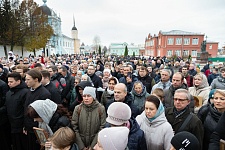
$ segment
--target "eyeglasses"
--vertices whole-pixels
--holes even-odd
[[[177,101],[178,101],[182,102],[187,100],[189,99],[185,99],[175,98],[172,100]]]

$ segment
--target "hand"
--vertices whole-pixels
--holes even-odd
[[[45,142],[45,148],[49,148],[47,149],[51,148],[51,142]]]
[[[127,83],[131,83],[132,81],[133,80],[129,77],[126,77],[126,79]]]
[[[27,131],[23,128],[23,134],[27,135]]]

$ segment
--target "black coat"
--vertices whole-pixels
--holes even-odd
[[[8,123],[7,115],[4,107],[6,98],[6,93],[7,93],[9,88],[8,87],[6,83],[2,80],[0,78],[0,125],[2,125],[6,123],[7,121]]]
[[[204,150],[208,150],[208,146],[210,141],[211,134],[214,132],[218,122],[222,114],[223,113],[218,112],[214,107],[214,104],[208,104],[203,106],[202,106],[198,113],[198,116],[199,118],[202,122],[204,128],[204,132],[203,147]]]
[[[26,99],[26,95],[29,90],[26,85],[25,82],[22,82],[21,84],[13,88],[12,88],[7,92],[6,97],[6,101],[5,106],[7,110],[7,115],[9,119],[11,126],[11,132],[14,133],[22,133],[22,130],[24,126],[23,124],[24,122],[24,103]]]
[[[152,80],[155,80],[153,78],[149,76],[149,75],[148,73],[145,77],[141,77],[139,74],[138,79],[138,80],[142,82],[144,86],[145,86],[148,93],[151,93],[152,87],[155,85],[152,85]],[[154,81],[153,83],[155,83]]]
[[[222,116],[221,116],[219,121],[216,127],[215,132],[212,133],[214,134],[212,134],[210,139],[209,150],[219,150],[220,148],[220,139],[221,139],[225,140],[225,114],[224,112]]]
[[[94,73],[94,74],[90,76],[91,79],[93,83],[95,88],[103,87],[103,84],[101,78],[99,77]]]
[[[51,100],[56,103],[59,104],[63,103],[62,102],[61,95],[59,89],[56,88],[54,84],[50,81],[50,83],[45,86],[44,87],[50,92],[51,96]]]
[[[28,117],[26,113],[27,113],[27,109],[30,104],[37,100],[44,100],[49,99],[51,98],[51,94],[49,92],[44,86],[40,85],[38,88],[33,91],[29,90],[27,93],[25,102],[24,106],[25,110],[24,125],[26,130],[32,132],[33,134],[33,127],[37,127],[37,122],[34,122],[34,120]]]
[[[174,109],[176,108],[172,107],[168,107],[170,108],[166,108],[165,113],[166,117],[168,121],[171,125],[175,133],[176,134],[183,123],[190,113],[190,109],[188,108],[186,108],[186,111],[182,114],[176,118],[175,119]],[[198,139],[201,146],[199,147],[202,147],[202,144],[204,132],[202,123],[200,119],[194,114],[191,115],[193,115],[191,119],[184,129],[183,131],[186,131],[191,133],[195,135],[197,139]]]
[[[135,119],[136,118],[131,117],[130,121],[129,119],[130,125],[130,130],[128,138],[128,146],[129,150],[147,150],[146,140],[144,134],[144,133],[140,128],[140,127]]]
[[[74,88],[74,84],[75,80],[73,76],[72,77],[70,73],[67,73],[67,76],[65,77],[66,83],[66,87],[64,87],[64,90],[63,88],[61,95],[63,100],[64,98],[69,102],[73,88]]]

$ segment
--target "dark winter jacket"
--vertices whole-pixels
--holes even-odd
[[[212,81],[219,76],[219,74],[215,74],[213,73],[208,76],[208,82],[210,86],[212,82]]]
[[[5,106],[7,111],[7,115],[9,119],[11,126],[11,133],[22,133],[22,130],[24,126],[24,104],[26,97],[26,95],[29,90],[26,85],[25,82],[22,82],[21,84],[13,88],[12,88],[7,92],[6,97],[6,101]]]
[[[223,113],[223,114],[220,118],[216,127],[215,132],[214,131],[210,138],[209,150],[219,150],[220,148],[220,139],[221,139],[225,140],[225,113]]]
[[[90,75],[90,77],[93,83],[95,88],[103,87],[102,81],[100,77],[98,77],[95,73],[92,75]]]
[[[197,71],[193,69],[191,70],[190,71],[189,69],[188,74],[194,77],[197,73]]]
[[[6,111],[4,107],[6,98],[6,93],[7,93],[9,88],[8,87],[6,83],[2,80],[0,78],[0,125],[3,125],[4,124],[8,121]]]
[[[148,93],[151,93],[152,88],[155,84],[155,80],[151,77],[150,77],[148,73],[146,76],[142,77],[139,75],[138,76],[138,80],[141,81],[144,86],[145,86]]]
[[[131,92],[131,91],[133,87],[134,82],[139,80],[138,79],[135,75],[132,75],[132,82],[131,83],[127,83],[126,78],[125,76],[124,76],[119,79],[119,83],[124,83],[127,87],[127,91],[130,92]]]
[[[191,113],[189,108],[187,106],[185,109],[183,113],[177,117],[175,117],[175,108],[173,107],[169,107],[171,108],[166,108],[165,113],[166,117],[168,121],[171,125],[175,133],[176,134],[183,123],[190,113]],[[203,126],[201,121],[195,114],[191,114],[193,115],[191,119],[184,129],[183,131],[187,131],[195,135],[198,140],[202,148],[202,144],[204,133]]]
[[[66,87],[63,89],[61,95],[63,100],[64,99],[65,99],[69,102],[73,88],[74,88],[74,84],[75,80],[73,76],[72,77],[70,73],[67,73],[66,78],[65,76],[66,83]]]
[[[202,122],[204,128],[204,132],[203,147],[204,150],[208,150],[208,148],[210,140],[211,134],[214,132],[220,118],[222,114],[223,113],[218,112],[216,109],[215,107],[214,109],[214,104],[209,104],[202,106],[203,107],[199,110],[198,115],[199,118]]]
[[[50,93],[51,95],[51,100],[56,103],[59,104],[63,103],[62,102],[60,91],[56,88],[54,84],[50,81],[50,83],[44,86]]]
[[[144,138],[144,133],[140,128],[140,127],[135,119],[136,118],[131,117],[130,121],[129,119],[130,125],[130,130],[128,138],[128,146],[129,150],[147,150],[146,141],[145,136]]]
[[[113,93],[109,93],[108,90],[108,88],[106,88],[102,95],[101,99],[101,103],[105,108],[106,112],[109,106],[114,100],[114,91]]]
[[[29,90],[27,93],[25,102],[24,106],[25,110],[24,125],[26,130],[32,132],[33,134],[33,127],[37,127],[37,122],[34,122],[34,120],[28,117],[26,113],[27,113],[27,109],[30,104],[37,100],[43,100],[50,99],[51,97],[51,95],[49,91],[42,85],[39,86],[39,87],[34,90]]]

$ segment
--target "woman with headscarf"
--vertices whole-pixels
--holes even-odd
[[[141,81],[136,81],[133,86],[131,93],[131,94],[133,98],[134,105],[137,107],[138,111],[138,115],[142,113],[144,109],[145,100],[150,94],[146,91],[146,87],[143,85]]]
[[[173,130],[170,124],[167,120],[165,116],[163,104],[161,102],[156,96],[152,95],[151,95],[147,97],[145,103],[145,109],[142,113],[142,114],[136,117],[136,119],[140,127],[144,132],[146,140],[147,148],[148,150],[152,149],[153,150],[170,150],[170,142],[172,138],[174,135]]]
[[[204,132],[203,145],[203,149],[206,150],[207,150],[209,145],[210,141],[211,134],[215,131],[217,125],[220,118],[224,112],[225,110],[225,91],[223,90],[215,90],[214,94],[213,95],[213,104],[212,102],[211,104],[209,99],[209,103],[201,108],[198,113],[198,116],[200,120],[201,120],[204,127]]]
[[[188,89],[191,95],[194,96],[199,97],[197,98],[202,99],[202,103],[200,100],[199,102],[199,106],[195,106],[194,111],[194,113],[198,113],[198,111],[201,107],[203,105],[207,104],[209,96],[209,95],[211,88],[208,83],[206,76],[202,73],[199,73],[194,76],[193,87],[189,87],[189,89]]]

